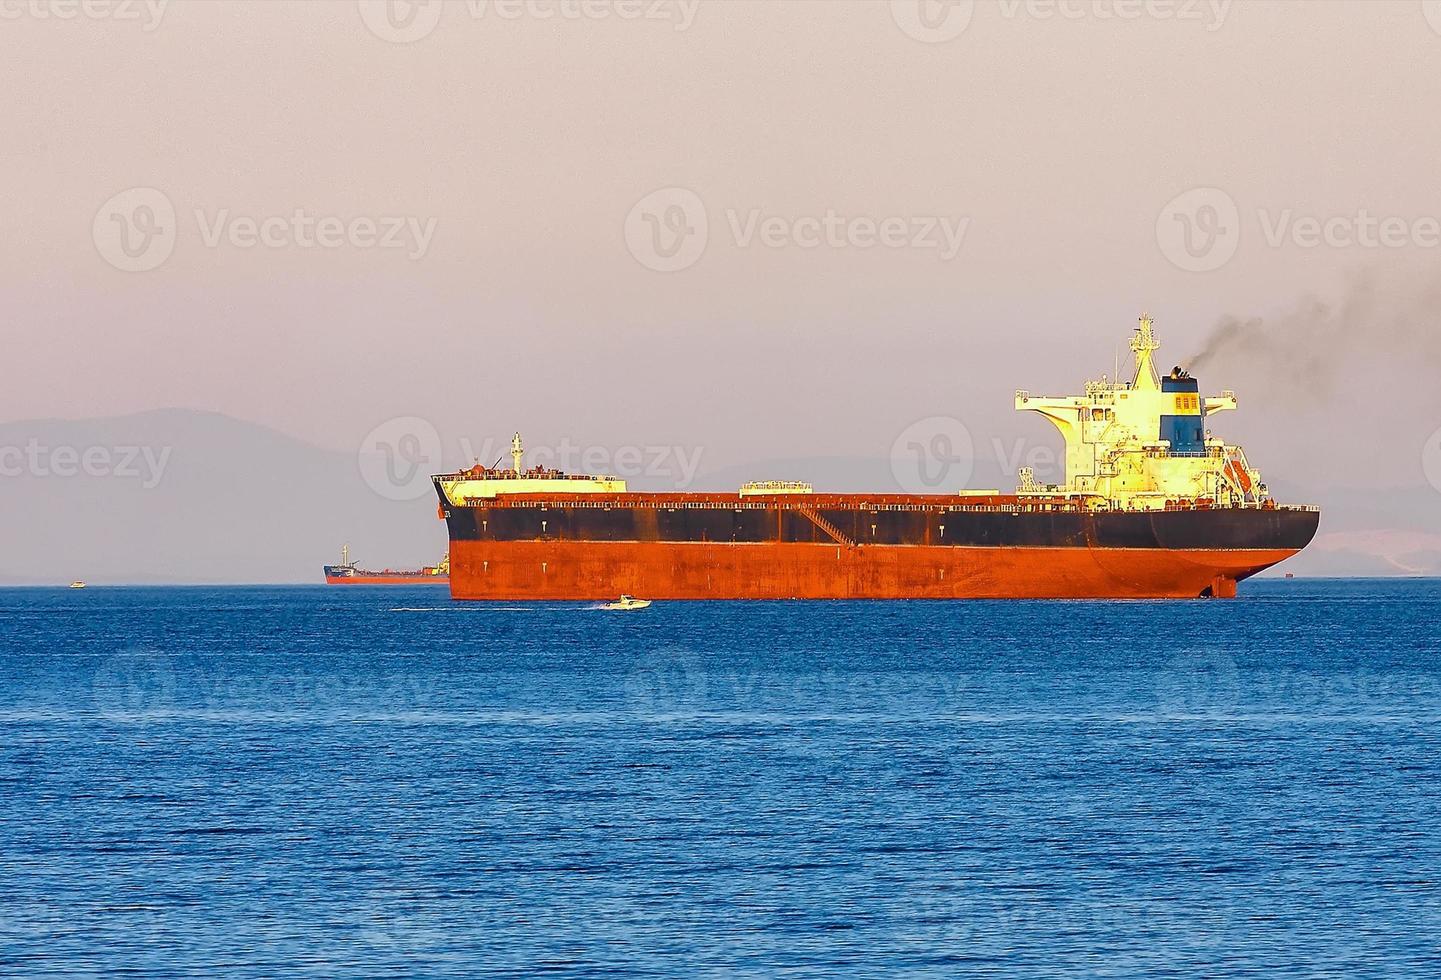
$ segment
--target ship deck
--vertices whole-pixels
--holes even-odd
[[[780,494],[745,494],[718,492],[641,492],[572,494],[552,493],[510,493],[489,497],[467,497],[463,506],[497,509],[516,508],[633,509],[714,509],[723,507],[738,510],[843,510],[1002,513],[1068,512],[1075,513],[1095,512],[1088,498],[1061,495],[1011,494],[968,496],[937,494],[840,493]],[[1164,510],[1192,511],[1217,509],[1208,501],[1179,500],[1166,503]],[[1280,505],[1269,503],[1263,507],[1247,508],[1290,511],[1314,511],[1319,509],[1308,505]]]

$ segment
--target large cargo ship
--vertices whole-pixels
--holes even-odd
[[[441,517],[449,525],[452,597],[469,600],[601,600],[624,594],[653,599],[1142,598],[1233,597],[1239,582],[1295,554],[1312,540],[1320,520],[1317,508],[1276,504],[1239,447],[1213,437],[1206,428],[1211,417],[1238,406],[1234,392],[1203,398],[1196,380],[1178,367],[1160,378],[1152,364],[1158,345],[1150,318],[1143,317],[1131,341],[1136,371],[1129,383],[1109,379],[1087,382],[1082,396],[1042,397],[1018,390],[1014,406],[1043,415],[1057,426],[1065,442],[1065,483],[1042,486],[1023,468],[1015,494],[818,493],[804,483],[751,483],[734,493],[638,493],[614,477],[574,475],[523,466],[523,445],[516,434],[510,469],[481,467],[434,477]]]
[[[342,549],[342,560],[340,565],[324,565],[325,578],[328,585],[445,585],[449,583],[449,555],[445,556],[437,565],[424,567],[417,570],[369,570],[360,568],[349,559],[349,548],[346,544]]]

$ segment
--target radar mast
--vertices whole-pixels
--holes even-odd
[[[1131,388],[1143,390],[1156,390],[1159,385],[1152,361],[1152,353],[1161,346],[1155,338],[1153,330],[1153,320],[1149,314],[1143,312],[1134,336],[1129,343],[1136,357],[1136,374]]]

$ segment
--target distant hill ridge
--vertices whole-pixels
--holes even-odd
[[[364,482],[354,453],[321,448],[268,427],[210,411],[170,408],[102,418],[0,422],[0,478],[5,506],[0,509],[0,584],[63,584],[78,578],[94,583],[319,583],[322,563],[334,560],[347,541],[360,564],[400,567],[434,562],[446,549],[445,531],[428,496],[406,502],[384,499]],[[1341,575],[1441,574],[1441,495],[1427,484],[1383,491],[1325,491],[1305,496],[1326,509],[1318,542],[1276,572]],[[691,489],[730,490],[751,479],[801,479],[827,490],[896,490],[888,459],[798,456],[702,469]],[[980,459],[968,485],[1008,489],[1015,481],[993,462]],[[637,478],[636,489],[661,489]]]

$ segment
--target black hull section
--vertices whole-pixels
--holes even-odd
[[[817,508],[807,511],[790,504],[639,506],[590,503],[580,506],[510,501],[498,506],[447,507],[448,530],[453,541],[703,542],[722,543],[831,543],[885,546],[923,545],[960,547],[1209,550],[1301,550],[1312,540],[1318,528],[1319,512],[1306,509],[1227,509],[1105,513],[949,509],[942,507]]]

